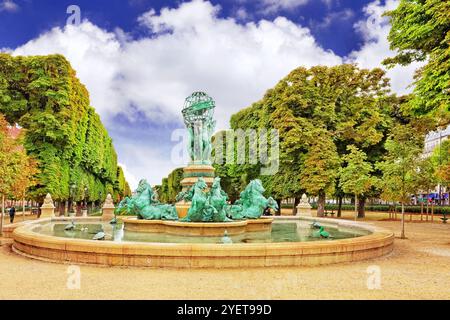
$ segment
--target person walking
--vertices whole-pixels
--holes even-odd
[[[10,220],[11,225],[14,221],[15,213],[15,208],[16,207],[12,206],[9,211],[10,219]]]

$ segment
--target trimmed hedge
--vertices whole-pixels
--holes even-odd
[[[117,162],[117,155],[110,137],[99,116],[90,104],[88,91],[76,76],[76,72],[62,55],[16,57],[0,52],[0,112],[4,114],[9,123],[16,123],[26,130],[24,146],[28,154],[38,160],[39,170],[35,177],[38,183],[30,189],[28,198],[39,201],[49,192],[55,201],[63,201],[71,198],[70,189],[71,182],[76,185],[73,196],[77,202],[85,198],[89,201],[103,200],[107,193],[111,193],[115,201],[132,193]]]

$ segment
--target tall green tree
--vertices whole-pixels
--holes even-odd
[[[12,124],[16,123],[26,130],[24,145],[26,152],[38,161],[39,171],[35,176],[37,183],[30,190],[31,198],[41,202],[46,193],[51,193],[54,200],[61,202],[70,198],[70,185],[76,185],[73,201],[83,200],[87,193],[89,201],[102,201],[107,193],[112,193],[114,198],[118,199],[129,193],[129,187],[118,169],[117,156],[111,139],[94,109],[90,104],[88,91],[80,82],[67,60],[61,55],[14,57],[8,54],[0,54],[0,112],[4,113],[7,121]]]
[[[335,180],[338,174],[338,169],[340,165],[339,157],[337,153],[336,147],[331,138],[332,137],[327,137],[325,132],[318,134],[317,138],[313,140],[306,156],[300,175],[300,183],[306,190],[310,194],[318,197],[318,203],[317,216],[323,216],[325,209],[326,194],[331,194],[334,190],[335,184]]]
[[[440,187],[445,187],[448,191],[450,187],[450,139],[442,140],[442,143],[434,149],[430,161],[435,169],[434,174],[436,184],[440,184]]]
[[[296,197],[298,200],[303,192],[320,194],[319,216],[322,214],[325,203],[324,195],[332,191],[339,168],[335,163],[335,153],[340,157],[346,154],[348,145],[353,145],[367,154],[368,161],[373,164],[380,160],[385,153],[384,143],[394,123],[405,120],[399,109],[402,101],[390,93],[389,80],[382,69],[360,69],[354,65],[347,64],[331,67],[319,66],[308,69],[301,67],[294,70],[284,78],[273,88],[268,90],[261,100],[233,115],[230,122],[232,129],[261,128],[276,128],[280,135],[279,170],[274,176],[260,177],[267,191],[277,198]],[[251,178],[258,177],[259,165],[245,165],[235,169],[239,176],[244,176],[244,172]],[[310,183],[315,179],[321,182],[320,191]],[[327,164],[315,169],[313,163],[316,160]]]
[[[363,196],[373,188],[375,180],[371,174],[373,171],[373,165],[367,161],[367,155],[356,147],[350,144],[346,149],[350,152],[342,158],[346,165],[340,169],[339,178],[339,185],[345,193],[353,194],[355,198],[355,215],[361,218],[365,217],[358,214],[358,196]]]
[[[377,168],[381,170],[383,174],[379,182],[379,186],[382,190],[382,198],[392,201],[397,201],[401,203],[401,208],[402,216],[401,223],[402,227],[401,232],[401,238],[405,239],[405,229],[404,225],[405,219],[404,208],[405,204],[409,203],[411,199],[411,195],[415,193],[420,186],[418,184],[418,177],[420,170],[420,156],[423,150],[423,135],[418,135],[413,126],[409,125],[398,125],[386,142],[386,148],[388,152],[384,160],[377,164]]]
[[[395,57],[386,59],[384,63],[389,66],[400,65],[407,65],[416,61],[425,62],[425,66],[417,72],[414,91],[415,95],[407,105],[410,112],[418,116],[426,116],[438,125],[447,125],[450,120],[450,2],[446,0],[400,0],[399,6],[394,10],[387,12],[392,26],[388,37],[391,49],[398,53]]]
[[[5,213],[5,197],[23,199],[24,196],[27,190],[33,183],[32,175],[37,172],[36,163],[32,158],[27,155],[22,145],[22,141],[21,136],[17,137],[13,137],[9,131],[9,126],[4,116],[0,113],[0,191],[2,210],[2,214],[0,222],[0,235],[2,234],[3,226],[3,221]]]

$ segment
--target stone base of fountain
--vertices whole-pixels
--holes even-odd
[[[272,229],[273,218],[264,218],[249,220],[242,220],[227,222],[186,222],[162,220],[142,220],[135,217],[123,217],[122,219],[125,231],[155,233],[165,233],[173,235],[188,236],[204,236],[219,237],[223,236],[226,230],[229,236],[243,234],[246,232],[261,232],[265,231],[270,232]]]
[[[183,168],[183,180],[179,183],[183,186],[182,191],[186,191],[188,189],[197,182],[198,178],[202,177],[210,188],[214,179],[214,175],[215,169],[211,165],[197,164],[189,164],[188,166]]]
[[[180,183],[182,186],[182,191],[186,191],[197,182],[198,178],[201,177],[204,179],[209,188],[212,184],[214,179],[214,173],[215,169],[211,165],[195,164],[189,164],[188,166],[183,168],[183,179]],[[180,219],[185,217],[192,203],[183,200],[175,204],[178,215]]]
[[[88,264],[108,266],[127,266],[160,268],[164,267],[175,268],[233,268],[272,267],[315,266],[333,263],[345,263],[376,258],[391,253],[393,249],[394,235],[391,231],[358,222],[332,219],[314,218],[308,218],[308,221],[314,221],[358,228],[360,230],[369,230],[370,234],[354,238],[338,239],[327,241],[291,242],[239,243],[235,244],[209,243],[154,243],[132,242],[97,241],[83,239],[58,237],[39,233],[44,225],[54,222],[61,222],[68,223],[74,218],[54,218],[26,221],[17,226],[11,235],[13,239],[12,251],[16,253],[31,258],[61,263],[74,264]],[[86,222],[93,223],[102,221],[100,217],[83,218],[77,217],[75,222],[80,223]],[[292,221],[306,218],[290,217]]]

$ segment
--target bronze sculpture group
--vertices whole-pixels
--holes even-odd
[[[189,222],[225,222],[236,220],[260,218],[266,208],[277,210],[278,206],[274,199],[264,197],[264,189],[259,179],[252,180],[240,194],[240,199],[233,204],[228,203],[228,196],[221,188],[219,176],[215,178],[210,189],[203,178],[199,177],[197,181],[191,187],[177,195],[176,201],[183,200],[191,204],[186,216],[179,221]],[[187,98],[182,113],[189,135],[188,148],[192,164],[211,164],[211,138],[214,130],[215,122],[212,117],[215,106],[214,101],[203,92],[196,92]],[[156,220],[178,220],[177,212],[174,205],[160,203],[155,192],[146,180],[141,180],[135,194],[131,197],[127,197],[121,201],[116,209],[116,214],[125,214],[136,215],[139,219]]]

